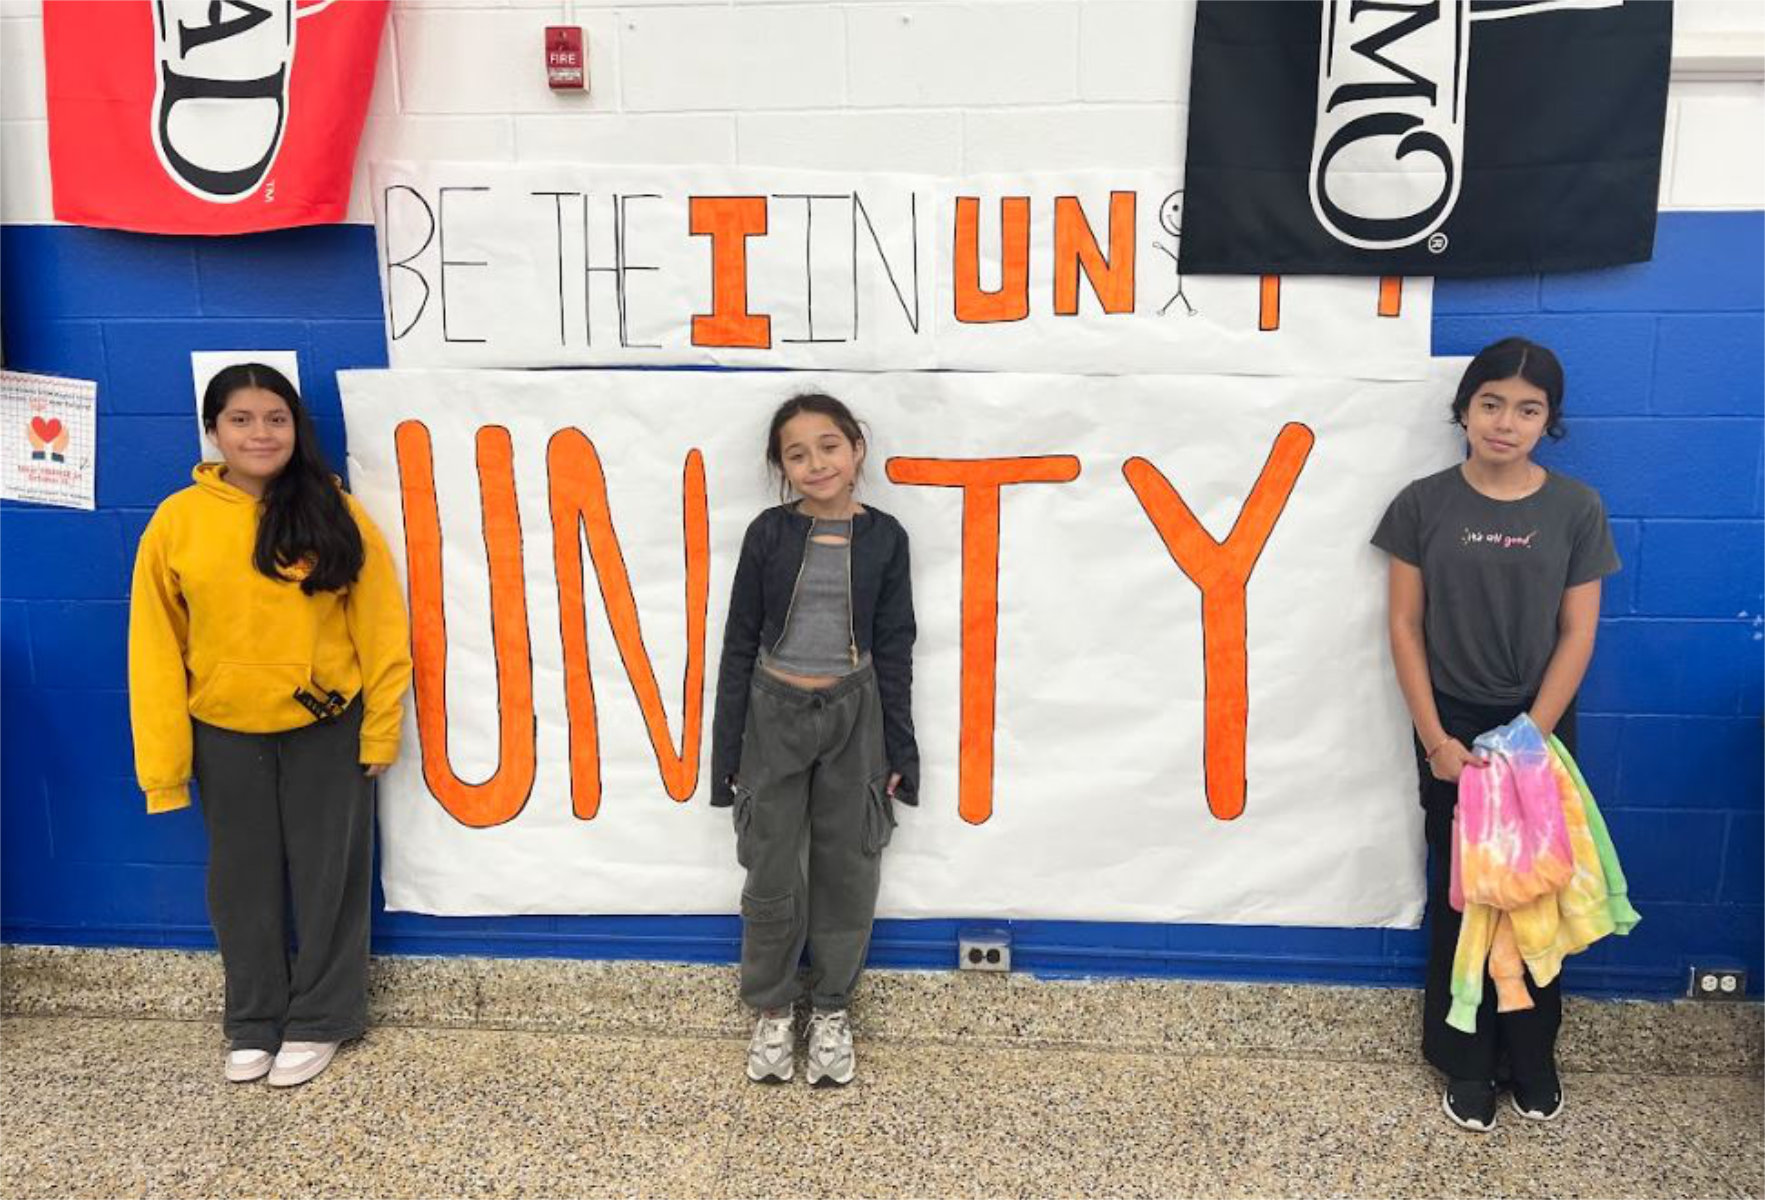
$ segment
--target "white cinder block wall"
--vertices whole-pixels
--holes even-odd
[[[369,220],[363,166],[374,158],[738,164],[949,173],[1101,166],[1176,166],[1182,161],[1192,0],[952,0],[948,2],[728,2],[504,0],[394,0],[362,151],[351,219]],[[1662,193],[1663,208],[1765,208],[1765,0],[1679,0]],[[45,223],[51,219],[39,1],[0,0],[0,221]],[[586,33],[592,82],[589,95],[553,94],[544,84],[541,28],[564,19],[568,8]]]

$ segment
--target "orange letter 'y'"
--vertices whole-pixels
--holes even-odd
[[[1208,533],[1164,476],[1147,460],[1136,457],[1124,463],[1123,473],[1174,560],[1202,593],[1204,664],[1204,761],[1208,807],[1216,818],[1230,821],[1243,813],[1246,793],[1246,747],[1248,711],[1247,584],[1258,557],[1283,510],[1315,440],[1310,428],[1291,422],[1282,429],[1226,541],[1218,542]]]

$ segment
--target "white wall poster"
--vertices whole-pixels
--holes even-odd
[[[5,458],[0,494],[9,499],[92,511],[95,505],[96,425],[97,382],[12,371],[0,371],[0,457]]]
[[[383,783],[384,879],[388,907],[439,914],[733,912],[740,885],[727,811],[706,805],[716,664],[736,551],[748,520],[778,497],[762,470],[766,418],[793,392],[821,387],[846,400],[873,430],[861,499],[895,514],[910,532],[919,631],[914,702],[923,762],[922,807],[904,811],[884,872],[881,914],[1360,926],[1415,925],[1423,895],[1413,755],[1384,640],[1384,559],[1366,541],[1386,503],[1408,479],[1453,461],[1444,362],[1418,380],[1164,376],[404,370],[341,373],[354,488],[392,544],[412,597],[416,680],[402,759]],[[998,536],[965,527],[964,511],[998,488]],[[570,711],[565,685],[591,681],[593,701]],[[567,656],[561,629],[579,621],[586,638]]]

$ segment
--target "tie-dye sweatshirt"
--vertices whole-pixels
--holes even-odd
[[[1474,744],[1489,764],[1462,772],[1454,821],[1451,903],[1464,914],[1453,966],[1448,1024],[1465,1032],[1474,1032],[1486,968],[1496,987],[1498,1011],[1517,1011],[1533,1006],[1522,976],[1527,971],[1540,987],[1557,978],[1563,959],[1611,933],[1627,934],[1640,918],[1627,899],[1627,886],[1605,823],[1573,759],[1557,739],[1545,737],[1527,713],[1478,737]]]

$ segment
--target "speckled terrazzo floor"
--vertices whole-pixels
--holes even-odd
[[[1029,975],[875,969],[868,971],[853,1008],[854,1027],[866,1040],[1004,1047],[1038,1046],[1225,1056],[1416,1064],[1420,993],[1412,988],[1327,986],[1170,979],[1041,979]],[[370,1017],[372,1024],[632,1036],[744,1038],[749,1022],[737,1000],[733,967],[634,961],[385,955],[370,961]],[[10,1015],[218,1019],[223,989],[219,958],[214,952],[0,945],[0,1012]],[[1597,1000],[1567,996],[1559,1058],[1566,1071],[1670,1074],[1760,1074],[1765,1045],[1759,1005]]]
[[[1444,1123],[1431,1073],[1416,1065],[1138,1050],[935,1044],[894,1038],[861,1045],[861,1078],[844,1092],[750,1086],[740,1075],[742,1041],[720,1037],[381,1027],[344,1052],[328,1074],[290,1093],[221,1081],[219,1029],[208,1021],[16,1016],[0,1021],[0,1194],[9,1198],[279,1196],[1274,1196],[1681,1197],[1762,1195],[1761,1082],[1757,1075],[1687,1076],[1576,1072],[1567,1077],[1570,1107],[1554,1125],[1532,1125],[1506,1112],[1491,1136],[1463,1134]]]

